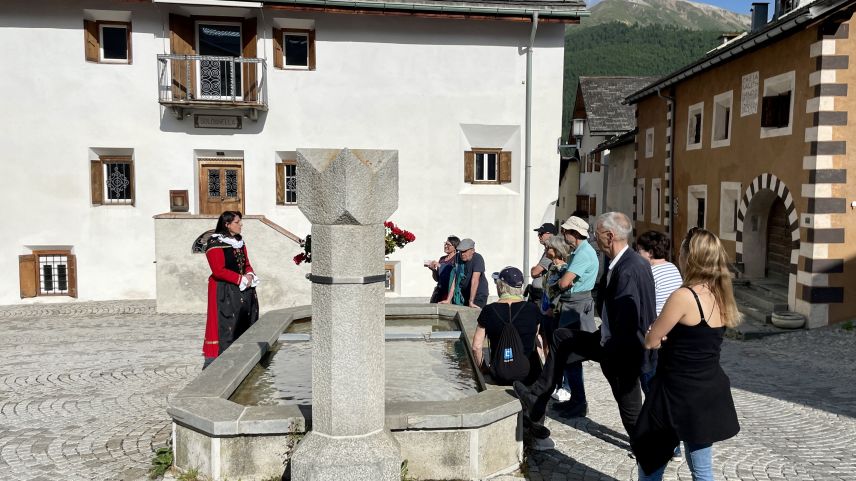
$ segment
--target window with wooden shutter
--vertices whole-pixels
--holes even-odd
[[[77,297],[76,266],[76,257],[66,250],[35,250],[32,256],[35,262],[35,296],[64,296]],[[24,264],[19,260],[21,271],[25,268]],[[24,293],[24,281],[22,276],[22,297]]]
[[[274,67],[278,69],[282,69],[283,67],[284,56],[283,43],[283,29],[277,28],[273,28],[273,32],[272,36],[273,42],[273,59]]]
[[[276,38],[275,43],[280,43],[280,53],[276,51],[277,46],[274,47],[275,59],[275,64],[276,68],[307,70],[315,70],[315,31],[310,29],[275,29]]]
[[[92,205],[135,205],[134,164],[131,156],[102,156],[97,160],[90,161],[91,189]]]
[[[100,160],[93,160],[90,162],[91,198],[92,205],[103,205],[103,185],[104,181],[103,175],[102,164]]]
[[[243,20],[241,29],[242,43],[242,56],[245,58],[257,58],[257,18],[253,17]],[[253,63],[242,63],[241,67],[243,75],[243,93],[244,101],[253,102],[259,99],[258,91],[257,70],[259,64]]]
[[[295,160],[284,160],[276,165],[276,187],[277,205],[295,205],[297,202],[297,187],[296,164]]]
[[[507,151],[500,152],[499,183],[510,183],[512,179],[512,157],[511,152]]]
[[[130,64],[132,60],[131,35],[131,22],[102,21],[84,20],[85,59],[89,62],[100,63],[113,63]]]
[[[597,214],[597,198],[593,196],[591,196],[590,198],[589,196],[589,201],[587,211],[592,216],[596,216]]]
[[[170,13],[169,18],[171,53],[179,55],[195,55],[195,44],[194,23],[190,17]],[[173,100],[191,100],[195,98],[196,71],[193,60],[170,60]]]
[[[576,196],[576,210],[580,210],[590,212],[589,207],[589,201],[590,197],[584,194],[580,194]]]
[[[601,152],[597,152],[595,155],[594,162],[594,171],[596,172],[600,172],[601,170]]]
[[[99,42],[99,31],[97,22],[88,20],[84,20],[85,59],[89,62],[99,62],[100,49]]]
[[[20,293],[21,298],[29,298],[38,296],[38,276],[37,259],[35,255],[19,255],[19,271]]]
[[[475,156],[475,152],[471,151],[466,151],[464,154],[464,181],[471,184],[474,180],[474,172]]]
[[[511,152],[503,152],[498,149],[475,149],[472,151],[465,152],[465,181],[473,183],[485,183],[494,184],[510,182],[511,176]],[[506,171],[503,173],[503,163]]]

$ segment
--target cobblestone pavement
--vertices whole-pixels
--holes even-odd
[[[178,391],[198,373],[201,361],[199,353],[204,321],[203,315],[154,315],[151,302],[0,307],[3,329],[0,347],[0,480],[143,480],[154,448],[165,445],[171,433],[165,409],[168,396]],[[835,328],[785,334],[754,341],[727,341],[723,354],[724,367],[730,378],[743,430],[736,438],[714,446],[717,480],[856,480],[856,334]],[[635,464],[630,457],[616,407],[597,365],[586,363],[586,381],[590,405],[590,417],[575,421],[549,418],[557,449],[531,455],[525,473],[530,480],[635,480]],[[666,480],[690,480],[686,463],[672,463],[667,470]]]
[[[741,432],[733,439],[713,445],[716,480],[825,481],[856,480],[856,333],[835,328],[794,332],[752,341],[726,341],[723,350],[723,368],[730,377],[733,395],[741,424]],[[627,437],[620,422],[616,405],[597,364],[586,362],[585,379],[589,404],[589,417],[576,420],[564,420],[551,411],[546,425],[552,430],[557,449],[531,454],[526,477],[532,480],[633,480],[637,477],[635,462],[628,454]],[[667,480],[691,480],[687,463],[672,461],[663,477]]]
[[[152,302],[13,306],[0,309],[3,333],[0,348],[0,480],[144,480],[155,448],[165,445],[171,434],[171,426],[165,410],[168,396],[182,388],[200,369],[204,315],[154,315]]]

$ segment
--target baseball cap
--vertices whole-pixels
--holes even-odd
[[[579,217],[571,216],[561,225],[562,229],[573,231],[577,232],[580,236],[584,237],[588,237],[589,224],[585,221]]]
[[[475,243],[473,240],[469,238],[464,238],[466,239],[461,240],[457,247],[457,251],[460,252],[475,248]]]
[[[523,286],[524,281],[522,272],[514,266],[507,266],[499,272],[494,272],[491,277],[495,280],[501,280],[513,288],[519,288]]]
[[[556,227],[553,223],[544,223],[539,227],[533,230],[540,235],[547,233],[556,234],[558,231]]]

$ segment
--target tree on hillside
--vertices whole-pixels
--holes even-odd
[[[569,26],[566,30],[565,41],[563,115],[563,139],[568,137],[579,76],[663,76],[703,56],[708,51],[717,45],[720,32],[691,30],[667,25],[628,25],[617,21],[589,27]]]

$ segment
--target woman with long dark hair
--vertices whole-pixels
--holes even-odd
[[[646,349],[660,349],[657,369],[638,419],[631,445],[638,461],[640,481],[661,480],[665,467],[679,442],[683,442],[693,481],[712,481],[712,443],[733,437],[740,429],[730,389],[730,382],[720,365],[720,350],[726,328],[736,326],[740,321],[740,315],[734,298],[727,254],[719,239],[707,230],[695,228],[689,231],[681,246],[679,264],[684,276],[682,287],[674,291],[665,303],[661,313],[645,335]]]
[[[223,352],[258,319],[259,310],[255,287],[258,283],[258,279],[254,272],[247,253],[247,248],[241,235],[242,227],[242,214],[237,211],[225,211],[219,217],[215,230],[208,238],[205,248],[206,256],[212,273],[208,281],[208,308],[203,353],[205,357],[204,368]]]
[[[425,262],[425,266],[429,268],[432,272],[432,276],[437,283],[430,299],[429,303],[437,303],[447,298],[450,290],[451,276],[457,261],[457,253],[456,249],[461,240],[457,236],[449,235],[444,243],[444,255],[440,257],[438,261]]]

